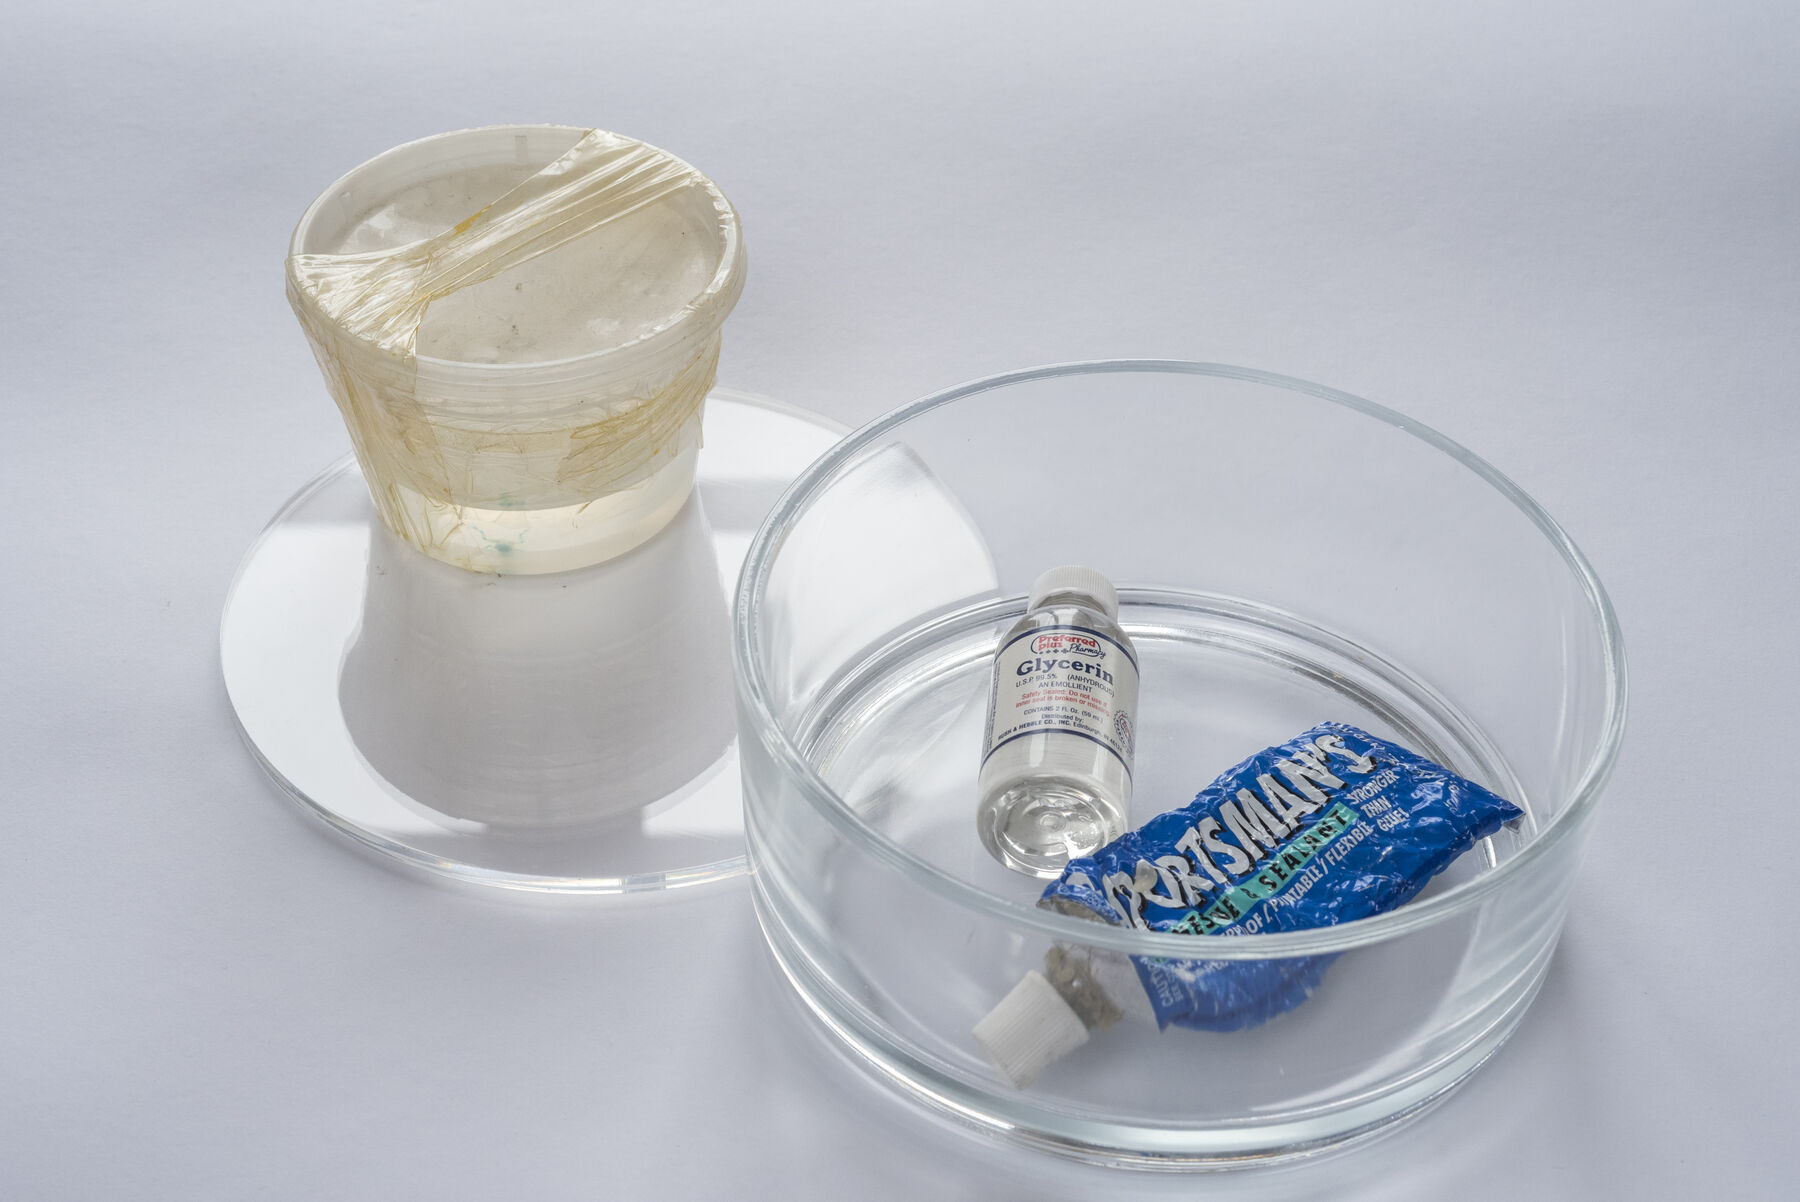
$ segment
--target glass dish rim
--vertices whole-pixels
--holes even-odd
[[[668,150],[627,134],[618,134],[693,171],[702,183],[718,217],[721,259],[718,267],[706,283],[670,319],[627,342],[560,359],[523,362],[482,363],[415,355],[416,363],[446,374],[467,373],[472,380],[504,381],[506,376],[532,372],[548,375],[607,367],[626,357],[642,354],[647,348],[675,342],[696,312],[717,300],[735,308],[735,293],[741,292],[747,265],[739,214],[712,178]],[[443,131],[398,144],[367,158],[336,178],[307,205],[289,237],[288,258],[300,253],[302,238],[330,198],[348,185],[352,177],[386,158],[421,149],[428,144],[471,135],[532,130],[572,133],[577,140],[596,127],[523,122],[490,124]],[[382,353],[358,337],[358,347],[377,355]]]
[[[869,447],[920,415],[981,393],[1033,381],[1067,376],[1135,373],[1189,375],[1242,381],[1302,393],[1380,421],[1455,459],[1500,493],[1542,532],[1575,575],[1600,630],[1607,681],[1605,720],[1600,741],[1562,810],[1518,854],[1492,870],[1434,896],[1386,913],[1316,930],[1247,935],[1213,941],[1204,953],[1208,959],[1242,960],[1335,953],[1401,936],[1466,912],[1569,837],[1589,819],[1615,767],[1623,736],[1628,690],[1622,636],[1612,604],[1587,559],[1564,530],[1524,490],[1488,462],[1441,433],[1390,408],[1343,391],[1293,377],[1225,364],[1171,359],[1114,359],[1064,362],[1014,370],[972,380],[909,402],[863,425],[817,459],[784,492],[753,539],[738,580],[732,615],[732,645],[737,691],[754,725],[754,737],[796,783],[812,808],[850,842],[948,901],[1013,925],[1031,928],[1058,940],[1135,954],[1190,959],[1196,954],[1193,937],[1125,929],[1040,909],[991,894],[925,861],[867,824],[820,778],[776,720],[768,704],[756,622],[770,569],[792,522],[815,501],[839,470]]]

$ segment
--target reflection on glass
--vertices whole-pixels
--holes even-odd
[[[381,524],[373,522],[362,626],[346,654],[338,686],[344,717],[358,752],[394,789],[442,814],[519,832],[561,832],[619,819],[687,787],[726,755],[734,736],[726,603],[712,536],[700,499],[695,495],[662,532],[622,557],[581,570],[546,576],[481,576],[438,563],[402,545]]]

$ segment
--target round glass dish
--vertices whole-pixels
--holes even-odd
[[[1303,1154],[1375,1132],[1443,1097],[1502,1043],[1537,993],[1560,930],[1575,872],[1622,735],[1626,689],[1620,637],[1608,600],[1585,560],[1555,522],[1503,475],[1453,442],[1390,410],[1332,389],[1244,369],[1197,363],[1137,361],[1061,365],[996,376],[919,400],[855,432],[807,470],[772,513],[747,555],[732,621],[748,843],[758,915],[777,961],[819,1024],[860,1064],[917,1101],[963,1124],[1072,1156],[1145,1168],[1231,1165]],[[1528,816],[1464,856],[1408,907],[1329,929],[1205,940],[1205,959],[1262,960],[1338,955],[1310,1001],[1262,1025],[1226,1034],[1115,1024],[1017,1090],[985,1061],[970,1029],[1056,946],[1194,959],[1197,937],[1127,931],[1035,908],[1042,882],[1006,871],[980,847],[974,821],[979,749],[995,636],[1022,613],[1027,586],[1044,567],[1074,561],[1099,569],[1121,585],[1121,616],[1143,664],[1132,824],[1185,803],[1228,765],[1325,720],[1345,721],[1407,745],[1516,801]],[[974,590],[927,554],[897,554],[847,521],[839,495],[882,461],[912,461],[956,499],[994,554],[999,586]]]

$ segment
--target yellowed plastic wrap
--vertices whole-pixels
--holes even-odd
[[[430,555],[474,570],[524,573],[563,570],[612,557],[654,533],[680,508],[691,486],[703,400],[715,381],[722,322],[742,288],[743,263],[734,211],[707,178],[665,151],[594,129],[544,167],[442,232],[395,246],[321,253],[304,248],[320,204],[352,204],[354,172],[308,210],[287,265],[288,295],[346,423],[381,518],[400,538]],[[395,200],[363,221],[344,225],[389,236],[412,205],[422,220],[520,164],[430,176],[429,154],[465,154],[466,138],[504,150],[506,130],[467,131],[398,149],[409,172],[393,171]],[[518,135],[513,159],[528,159],[533,143]],[[614,275],[582,293],[583,279]],[[541,147],[545,127],[524,127]]]

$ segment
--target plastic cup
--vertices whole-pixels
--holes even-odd
[[[474,571],[522,574],[562,571],[611,559],[650,538],[678,512],[692,488],[704,398],[715,378],[722,324],[742,290],[745,264],[736,213],[712,182],[694,172],[692,183],[550,251],[431,302],[419,324],[415,354],[401,355],[337,324],[296,287],[290,258],[289,289],[346,423],[379,513],[397,537],[436,559]],[[294,232],[289,255],[374,255],[418,242],[457,226],[557,160],[584,136],[579,127],[518,125],[456,131],[401,145],[353,169],[310,204]],[[663,151],[620,140],[679,172],[693,170]]]

